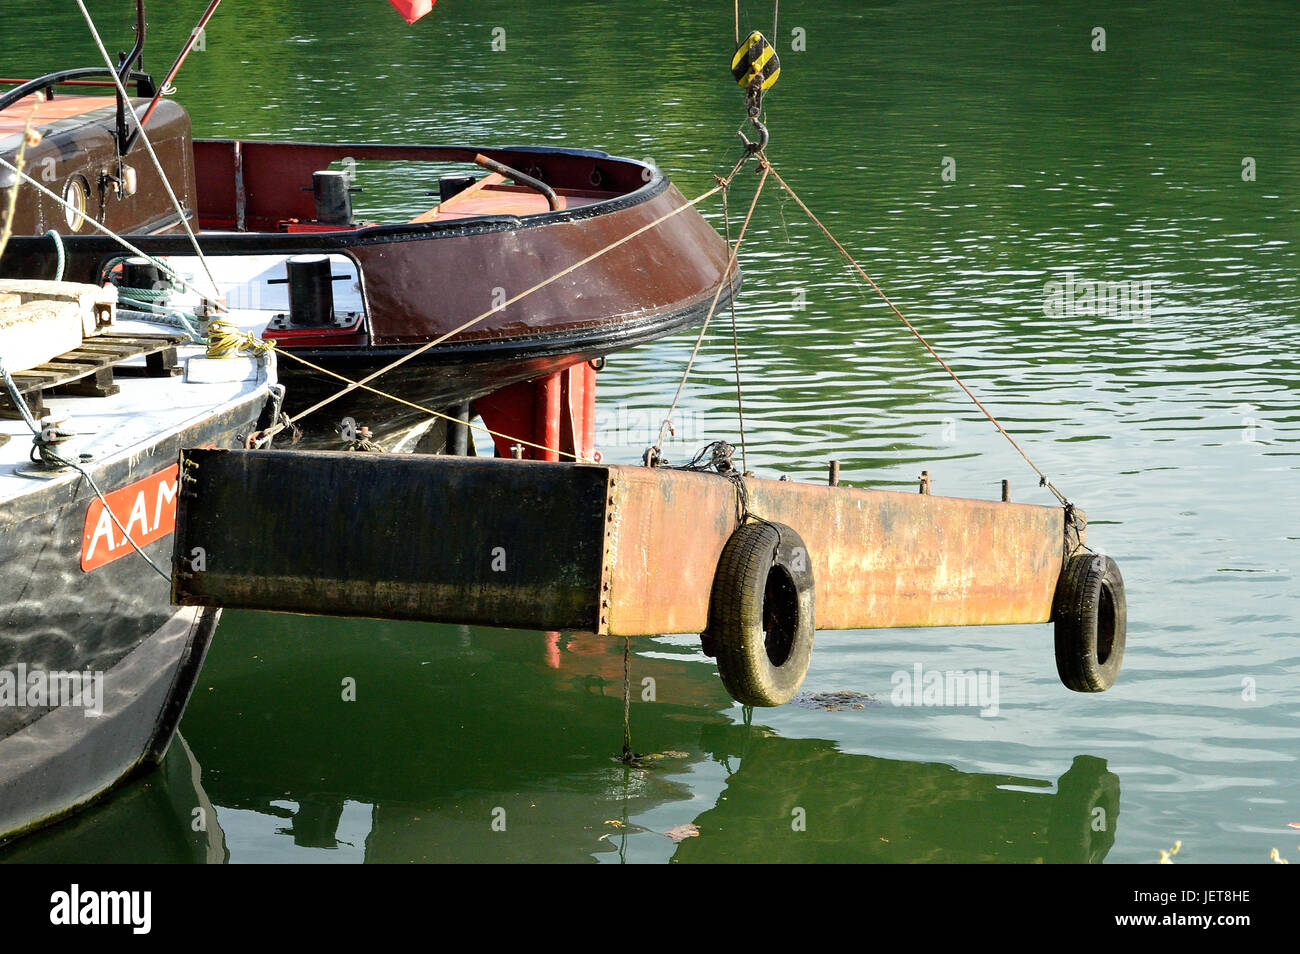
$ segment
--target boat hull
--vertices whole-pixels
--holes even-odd
[[[87,513],[99,500],[83,478],[74,482],[33,479],[33,490],[0,503],[0,637],[0,679],[6,679],[0,706],[0,841],[52,821],[96,798],[139,766],[159,760],[166,751],[195,682],[217,621],[217,614],[172,607],[167,582],[134,551],[86,572]],[[268,397],[264,388],[250,392],[202,421],[164,434],[115,457],[88,466],[98,485],[109,492],[161,474],[174,464],[183,446],[232,446],[255,427]],[[98,674],[101,688],[78,704],[48,705],[48,698],[15,692],[20,675],[27,686],[52,684],[54,674]],[[159,566],[169,566],[172,537],[168,534],[142,547]]]
[[[387,394],[437,411],[497,392],[520,382],[538,380],[579,363],[594,360],[697,326],[707,314],[710,298],[667,314],[625,321],[616,327],[600,326],[577,331],[495,341],[448,342],[405,361],[372,382],[375,391],[355,390],[330,404],[321,419],[334,423],[347,416],[369,428],[377,440],[385,441],[428,419],[424,412],[392,400]],[[293,354],[354,381],[361,380],[406,357],[412,349],[406,345],[379,347],[293,349],[281,366],[281,376],[288,384],[284,410],[293,415],[340,391],[340,379],[293,360]],[[306,431],[307,446],[337,447],[334,428],[315,426]],[[724,290],[718,307],[725,307],[728,293]]]

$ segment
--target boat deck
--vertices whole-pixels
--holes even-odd
[[[503,215],[524,216],[552,212],[546,197],[532,189],[508,184],[500,174],[492,173],[462,192],[451,197],[427,212],[415,218],[411,222],[445,222],[477,216],[496,216]],[[594,204],[614,197],[617,193],[592,190],[557,189],[558,210],[570,210]]]
[[[0,141],[12,135],[23,132],[29,121],[34,129],[41,129],[59,121],[76,117],[115,105],[115,99],[105,96],[60,96],[50,100],[35,96],[29,96],[20,100],[8,109],[0,110]]]
[[[108,459],[154,442],[159,434],[180,430],[211,415],[214,410],[239,399],[274,380],[275,358],[208,359],[204,347],[185,342],[174,345],[178,374],[149,376],[150,353],[145,348],[111,366],[112,386],[99,396],[61,393],[57,390],[44,392],[45,415],[78,435],[64,447],[64,456],[90,455],[93,460]],[[39,478],[28,476],[34,468],[30,461],[32,436],[23,419],[0,419],[0,506],[31,491],[36,480],[71,483],[81,479],[74,470]],[[169,334],[169,329],[152,323],[118,320],[110,337],[141,339]],[[86,345],[96,346],[97,338],[87,338]],[[256,319],[247,315],[245,323]]]
[[[39,365],[11,375],[33,415],[39,417],[45,413],[43,401],[47,393],[96,397],[110,396],[121,390],[116,381],[120,375],[167,377],[184,370],[177,365],[176,347],[188,340],[185,335],[165,333],[134,334],[119,332],[106,332],[84,340],[80,346]],[[19,419],[20,413],[7,394],[0,394],[0,417]],[[143,368],[136,362],[126,363],[130,358],[145,358]]]

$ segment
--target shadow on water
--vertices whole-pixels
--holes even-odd
[[[15,841],[0,849],[0,863],[169,863],[224,863],[230,859],[215,809],[201,784],[201,769],[184,737],[177,735],[161,765],[127,785],[89,811]]]
[[[9,847],[0,861],[114,860],[220,862],[225,860],[504,861],[1102,861],[1114,841],[1120,782],[1101,759],[1080,755],[1054,785],[1049,781],[846,753],[822,738],[783,738],[766,726],[742,723],[705,658],[671,641],[642,642],[633,658],[632,742],[649,757],[636,768],[621,765],[622,641],[577,634],[551,634],[230,613],[182,726],[194,750],[179,740],[163,764],[94,810]],[[194,808],[216,805],[207,833],[193,832]],[[660,834],[692,823],[700,832],[676,844]],[[795,808],[803,809],[805,831],[791,827]],[[657,701],[640,701],[651,686]]]

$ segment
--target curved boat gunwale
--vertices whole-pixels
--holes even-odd
[[[512,215],[471,216],[449,221],[382,223],[358,228],[292,233],[286,232],[217,230],[196,232],[197,243],[206,255],[292,255],[313,252],[340,253],[352,259],[361,273],[360,263],[348,250],[355,248],[457,237],[469,237],[577,222],[629,209],[657,198],[671,187],[671,181],[661,170],[636,160],[596,150],[555,147],[517,146],[485,147],[425,145],[326,144],[273,140],[231,140],[199,139],[199,143],[318,149],[364,159],[366,151],[407,151],[454,153],[419,161],[454,162],[469,154],[501,155],[510,153],[598,160],[624,164],[638,170],[651,172],[650,179],[637,189],[571,209],[549,211],[523,217]],[[122,254],[121,245],[107,235],[60,235],[68,258],[70,274],[74,259],[97,256],[96,277],[110,260]],[[194,253],[187,235],[151,232],[128,232],[123,236],[149,254],[185,256]],[[55,249],[47,236],[13,235],[7,254],[31,262],[54,257]]]
[[[439,363],[471,362],[499,357],[547,358],[565,355],[598,357],[674,334],[702,322],[712,301],[714,291],[707,291],[691,299],[621,321],[614,331],[609,325],[594,321],[567,326],[560,331],[534,331],[509,335],[497,334],[477,336],[470,331],[444,342],[428,353],[430,360]],[[362,360],[377,356],[390,360],[411,351],[411,343],[385,342],[365,345],[348,344],[294,346],[294,353],[313,360]],[[731,280],[719,296],[715,314],[725,308],[742,287],[743,275],[738,267],[733,271]],[[412,363],[416,368],[421,365],[418,357]]]
[[[419,239],[426,232],[471,234],[576,221],[632,207],[655,198],[669,187],[670,181],[660,169],[637,160],[601,151],[566,147],[514,145],[504,146],[439,145],[435,144],[320,143],[278,140],[195,138],[194,145],[235,145],[259,148],[308,149],[337,154],[338,158],[400,162],[461,162],[473,166],[473,156],[479,153],[494,158],[504,154],[517,154],[599,160],[628,166],[642,176],[649,170],[651,176],[639,188],[574,208],[542,212],[525,216],[471,216],[450,221],[383,223],[359,228],[307,233],[318,238],[339,235],[365,236],[367,240],[380,241],[388,234],[411,235],[401,240]],[[283,233],[245,231],[219,233],[230,235],[279,235]],[[464,225],[477,225],[482,227],[460,231]],[[573,187],[547,182],[561,189]],[[398,159],[393,153],[407,154]]]
[[[595,151],[530,147],[417,147],[401,146],[392,148],[466,149],[489,154],[531,152],[625,163],[653,173],[649,181],[635,190],[574,208],[543,212],[523,217],[512,215],[486,215],[446,221],[387,223],[325,231],[298,232],[240,231],[215,229],[195,233],[205,254],[294,254],[314,250],[345,252],[346,248],[448,237],[466,237],[580,221],[632,208],[656,198],[670,187],[671,182],[662,171],[634,160]],[[156,233],[127,232],[124,237],[148,252],[164,255],[183,255],[194,251],[185,235],[160,235]],[[108,235],[60,235],[69,253],[90,253],[101,244],[114,250],[105,260],[119,253],[121,246]],[[14,252],[52,249],[48,236],[14,236]],[[195,140],[199,142],[245,143],[256,142],[279,146],[311,146],[315,149],[319,144],[241,140]],[[318,146],[343,151],[358,149],[358,145]]]

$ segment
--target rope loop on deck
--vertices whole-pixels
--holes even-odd
[[[272,339],[262,339],[242,330],[232,322],[222,319],[211,319],[207,326],[207,346],[206,355],[210,358],[233,358],[246,352],[258,356],[266,354],[274,350],[277,343]]]

